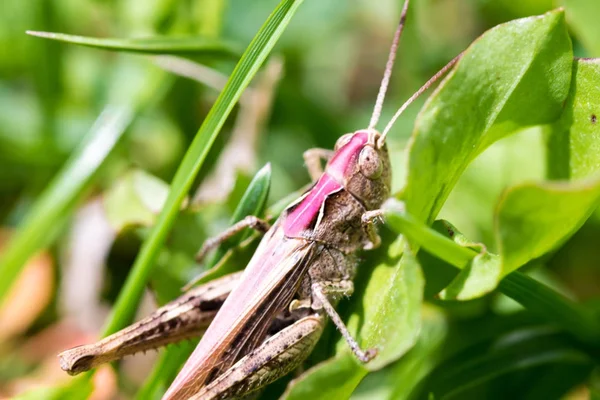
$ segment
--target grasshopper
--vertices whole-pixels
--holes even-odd
[[[245,270],[213,281],[193,289],[141,321],[94,344],[81,346],[63,352],[59,356],[62,369],[73,375],[127,355],[203,334],[202,339],[164,396],[163,400],[236,398],[250,395],[270,383],[297,368],[313,349],[321,334],[327,318],[335,324],[358,359],[365,363],[377,355],[377,349],[361,349],[334,308],[338,299],[353,293],[353,279],[357,265],[356,251],[373,249],[379,246],[380,240],[374,225],[381,215],[379,208],[390,195],[391,177],[390,160],[385,141],[386,135],[397,118],[409,104],[449,70],[459,60],[459,55],[435,75],[401,107],[381,134],[375,128],[380,115],[408,8],[408,0],[403,7],[399,24],[395,33],[373,114],[368,128],[344,135],[337,140],[334,150],[312,149],[303,154],[314,185],[297,200],[287,207],[272,226],[254,216],[249,216],[220,235],[205,242],[199,254],[201,256],[241,230],[249,227],[266,233]],[[327,161],[324,171],[321,164],[323,159]]]

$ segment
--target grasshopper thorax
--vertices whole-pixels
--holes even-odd
[[[361,130],[343,135],[335,145],[335,153],[327,165],[326,172],[342,185],[344,189],[354,196],[369,210],[378,208],[389,196],[391,184],[391,171],[389,155],[385,143],[378,144],[381,135],[376,130]]]

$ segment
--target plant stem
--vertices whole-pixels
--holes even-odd
[[[516,271],[506,276],[499,284],[499,290],[506,295],[519,303],[529,310],[542,316],[546,319],[561,326],[582,342],[595,346],[600,346],[600,323],[587,308],[569,299],[547,286],[520,272]],[[417,220],[408,213],[394,210],[385,210],[385,221],[396,233],[403,234],[435,256],[460,269],[464,268],[478,253],[474,250],[460,245]]]

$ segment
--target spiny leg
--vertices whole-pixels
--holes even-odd
[[[178,298],[158,309],[147,317],[95,343],[76,347],[65,351],[59,354],[60,367],[72,376],[93,368],[104,363],[117,360],[126,356],[156,348],[201,335],[212,321],[216,313],[231,291],[238,283],[242,272],[237,272],[212,281],[191,290]]]
[[[320,302],[323,308],[332,321],[336,326],[342,335],[357,358],[364,363],[368,362],[374,358],[377,353],[377,349],[371,349],[363,350],[352,336],[339,315],[331,303],[329,297],[334,297],[337,295],[349,295],[353,292],[354,288],[352,281],[346,280],[338,282],[317,282],[312,285],[313,296]]]
[[[313,313],[307,316],[302,317],[291,325],[283,329],[268,339],[207,385],[190,399],[195,400],[202,400],[232,398],[236,398],[253,393],[295,369],[311,352],[322,333],[324,322],[324,315],[317,313]]]
[[[330,150],[326,149],[318,148],[313,148],[304,152],[303,155],[304,161],[308,171],[309,175],[313,181],[317,181],[323,173],[322,160],[328,161],[333,156],[334,152]]]
[[[244,219],[236,223],[226,230],[217,236],[207,239],[203,244],[201,248],[196,255],[196,259],[199,263],[207,254],[207,253],[246,228],[250,228],[263,233],[267,232],[270,228],[270,226],[268,222],[255,216],[246,216]]]

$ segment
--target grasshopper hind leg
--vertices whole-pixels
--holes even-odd
[[[193,289],[171,302],[158,309],[154,313],[122,330],[111,335],[95,343],[76,347],[63,352],[59,356],[60,365],[63,370],[72,375],[87,371],[104,363],[114,361],[133,354],[161,347],[173,343],[202,335],[233,288],[238,284],[242,272],[238,272],[223,277]]]
[[[325,316],[319,313],[310,312],[308,315],[301,317],[295,322],[276,333],[218,377],[191,398],[197,400],[240,398],[252,398],[253,393],[297,368],[310,353],[322,334]],[[302,309],[307,312],[311,309]]]

